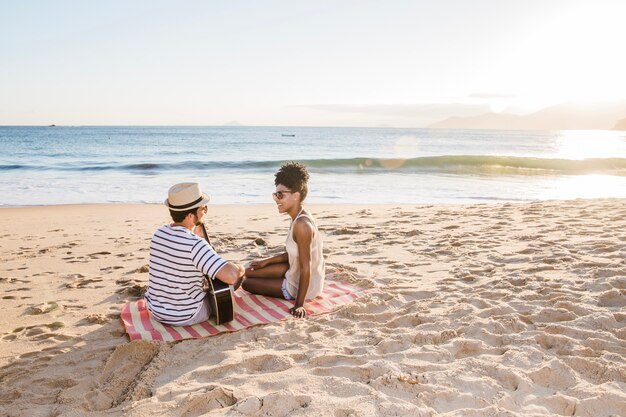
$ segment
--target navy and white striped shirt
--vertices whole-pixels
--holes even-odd
[[[154,233],[150,245],[149,270],[149,280],[148,287],[145,297],[148,308],[156,320],[169,324],[183,323],[192,318],[201,306],[205,296],[202,286],[204,274],[213,279],[217,273],[227,262],[216,253],[207,242],[191,232],[186,227],[165,225],[161,227]]]

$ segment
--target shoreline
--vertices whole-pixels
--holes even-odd
[[[354,415],[535,416],[562,414],[594,417],[626,414],[626,207],[624,199],[581,199],[510,203],[383,205],[307,204],[323,234],[328,280],[346,280],[371,290],[368,295],[330,314],[261,326],[208,338],[171,343],[129,342],[118,316],[125,301],[136,299],[147,282],[148,243],[154,229],[168,221],[168,210],[161,204],[115,204],[36,206],[0,209],[2,315],[0,319],[0,405],[10,415],[45,415],[130,416],[169,415],[176,409],[190,415]],[[277,213],[274,204],[210,205],[206,223],[217,251],[227,260],[243,263],[282,251],[289,224],[288,218]]]
[[[492,205],[503,205],[507,204],[516,205],[520,205],[540,203],[563,203],[581,201],[607,201],[620,200],[626,202],[626,198],[618,197],[601,197],[595,198],[577,197],[579,198],[557,199],[511,200],[489,200],[482,202],[472,202],[444,203],[440,202],[432,203],[426,202],[404,203],[369,203],[365,204],[345,202],[329,203],[304,203],[308,207],[326,210],[333,207],[342,208],[373,207],[378,208],[409,207],[434,207],[438,206],[451,207],[477,206]],[[89,206],[100,207],[165,207],[163,203],[111,202],[104,202],[100,203],[71,203],[49,204],[26,205],[16,206],[0,206],[0,210],[29,209],[91,207]],[[208,202],[209,209],[212,207],[234,208],[239,207],[243,208],[256,206],[265,207],[269,206],[273,208],[276,204],[272,202],[264,203],[216,203]]]

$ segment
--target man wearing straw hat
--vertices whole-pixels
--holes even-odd
[[[194,233],[196,226],[200,226],[208,209],[209,196],[203,193],[198,183],[181,183],[170,187],[165,205],[169,208],[173,222],[159,228],[154,234],[150,244],[149,277],[148,288],[145,297],[147,306],[155,319],[163,323],[174,325],[191,325],[207,320],[211,314],[209,303],[203,288],[204,274],[211,279],[216,278],[230,285],[240,285],[246,270],[240,265],[229,262],[220,257],[204,239]]]

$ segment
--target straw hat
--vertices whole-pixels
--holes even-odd
[[[209,202],[210,197],[202,192],[199,183],[180,183],[171,187],[168,192],[168,200],[167,198],[164,203],[171,211],[184,211],[203,206]]]

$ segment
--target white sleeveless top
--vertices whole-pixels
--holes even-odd
[[[311,272],[308,290],[305,299],[309,300],[314,298],[321,294],[323,289],[325,277],[325,268],[322,239],[312,216],[301,211],[291,224],[286,242],[286,251],[288,255],[289,267],[285,275],[286,279],[288,292],[295,298],[297,298],[299,285],[300,275],[299,253],[297,244],[293,238],[293,223],[301,216],[307,217],[314,227],[314,232],[311,243]]]

